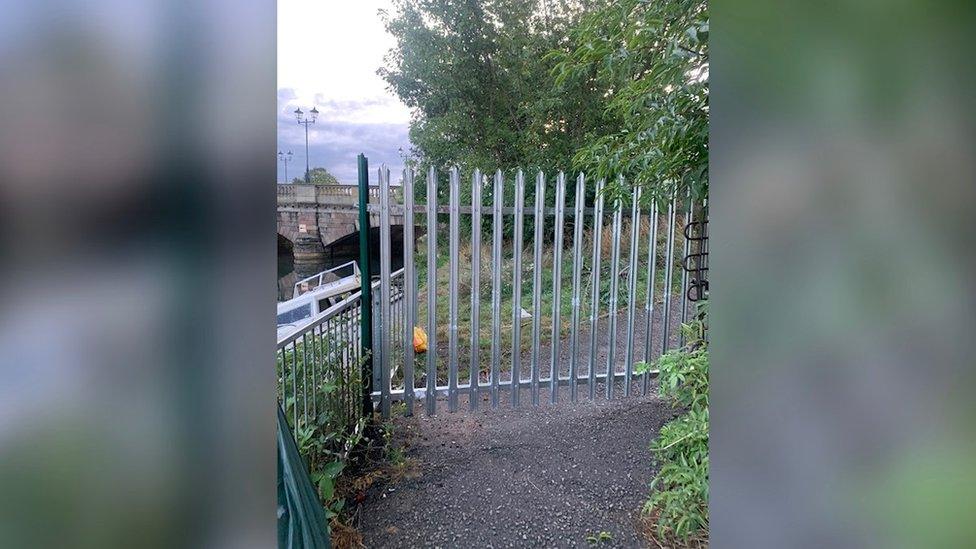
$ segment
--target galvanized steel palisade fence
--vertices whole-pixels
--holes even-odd
[[[688,196],[670,199],[665,215],[658,211],[658,203],[641,204],[642,188],[634,188],[629,200],[605,197],[603,180],[589,181],[582,173],[576,178],[573,209],[566,215],[566,177],[561,171],[555,178],[554,204],[546,204],[546,174],[536,174],[533,209],[525,210],[525,173],[515,172],[513,206],[504,205],[506,178],[499,169],[491,179],[474,169],[468,206],[462,206],[460,169],[448,169],[448,204],[437,203],[440,171],[430,167],[426,175],[426,204],[414,204],[419,176],[412,170],[403,171],[401,204],[391,204],[390,171],[384,166],[379,169],[380,264],[381,288],[386,288],[392,263],[390,214],[402,214],[404,231],[403,312],[400,335],[383,329],[375,398],[384,417],[389,417],[392,401],[404,401],[406,414],[412,414],[417,397],[423,399],[427,414],[436,413],[438,397],[446,397],[448,411],[457,411],[460,397],[465,395],[470,409],[477,409],[483,397],[495,408],[506,393],[512,406],[520,404],[520,390],[529,389],[532,405],[539,405],[542,391],[548,391],[550,404],[559,402],[559,387],[568,387],[569,401],[578,401],[579,385],[585,385],[592,400],[600,382],[607,398],[613,398],[617,383],[623,395],[649,392],[649,373],[634,374],[637,360],[649,362],[680,343],[676,324],[686,320],[690,311],[688,271],[707,273],[707,211]],[[482,220],[486,215],[491,219],[491,278],[489,343],[482,342],[481,275]],[[524,218],[531,217],[533,224],[531,294],[531,338],[526,346],[522,336]],[[447,318],[438,318],[438,276],[439,216],[447,215],[448,263]],[[461,214],[470,216],[470,278],[462,281],[470,290],[470,310],[461,319],[461,246]],[[426,284],[426,323],[428,347],[423,366],[417,364],[411,342],[414,325],[419,325],[419,285]],[[511,263],[511,359],[503,361],[503,270]],[[418,215],[426,217],[426,281],[417,280],[414,230]],[[609,281],[601,281],[605,208],[609,210],[610,235]],[[550,293],[548,360],[543,358],[543,291]],[[381,289],[381,323],[388,327],[390,295]],[[571,293],[568,330],[563,330],[562,292]],[[466,356],[460,356],[460,322],[471,332]],[[622,228],[626,209],[631,220],[628,250],[622,250]],[[684,267],[676,296],[673,285],[676,252]],[[572,267],[568,281],[563,281],[562,258],[564,251],[571,253]],[[512,240],[503,241],[503,222],[506,215],[513,216]],[[545,287],[544,258],[552,256],[552,281]],[[568,216],[573,226],[571,246],[565,250],[565,224]],[[645,277],[642,320],[638,320],[640,280]],[[438,343],[438,329],[446,321],[447,349]],[[602,318],[607,317],[608,345],[600,342]],[[482,191],[491,190],[492,202],[490,210],[482,203]],[[562,356],[563,332],[568,331],[568,357]],[[617,352],[617,341],[626,337],[622,363]],[[642,343],[635,342],[635,328],[643,322]],[[659,224],[667,233],[662,246],[657,245]],[[405,343],[401,351],[389,348],[395,337]],[[588,225],[592,249],[586,251],[584,231]],[[641,222],[648,221],[648,237],[643,244]],[[592,207],[585,207],[587,189],[595,199]],[[626,327],[618,325],[618,314],[626,312]],[[621,311],[620,290],[624,290],[626,311]],[[465,380],[459,377],[464,364],[470,368]],[[672,299],[680,299],[680,310],[674,311]],[[524,372],[524,353],[528,353],[528,372]],[[657,281],[659,262],[664,280]],[[691,223],[696,214],[706,222]],[[419,388],[416,383],[419,372],[424,379]],[[642,261],[642,244],[646,246],[646,260]],[[511,262],[502,256],[511,249]],[[399,365],[403,375],[393,375]],[[545,240],[550,229],[552,241]]]

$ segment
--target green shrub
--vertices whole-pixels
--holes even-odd
[[[360,417],[359,409],[350,405],[350,400],[360,394],[360,379],[361,363],[350,368],[343,368],[342,355],[335,349],[344,347],[346,343],[336,339],[313,334],[277,356],[277,365],[279,398],[285,394],[282,404],[301,456],[330,521],[337,518],[345,506],[345,502],[336,491],[336,483],[349,463],[351,454],[363,440],[368,418]],[[306,408],[314,412],[307,415],[302,413]],[[308,370],[315,370],[310,377]]]
[[[300,454],[306,462],[312,482],[317,488],[328,519],[335,518],[344,507],[345,501],[335,493],[336,481],[347,465],[351,453],[362,440],[366,422],[362,417],[350,431],[330,431],[321,425],[303,425],[295,432]]]
[[[687,343],[684,347],[666,353],[656,364],[659,371],[659,393],[685,412],[665,425],[650,446],[660,470],[651,482],[651,494],[643,510],[655,516],[657,533],[661,537],[673,536],[683,540],[708,531],[709,468],[708,435],[709,413],[709,359],[705,334],[706,306],[702,304],[695,319],[682,327]]]

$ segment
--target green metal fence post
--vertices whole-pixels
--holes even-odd
[[[372,394],[372,334],[372,303],[371,284],[372,272],[370,264],[370,225],[368,209],[369,197],[368,168],[368,159],[360,152],[358,159],[359,213],[359,233],[360,255],[359,263],[361,275],[361,335],[363,363],[361,375],[363,391],[363,412],[366,417],[370,417],[373,413]]]

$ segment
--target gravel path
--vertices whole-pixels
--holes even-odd
[[[395,419],[394,443],[405,447],[407,457],[416,460],[419,476],[371,488],[361,508],[359,529],[367,547],[587,547],[586,537],[606,530],[612,537],[602,547],[642,547],[648,545],[638,532],[639,509],[646,498],[652,471],[648,444],[664,423],[673,417],[675,411],[652,394],[648,396],[589,401],[571,405],[489,409],[404,418]]]

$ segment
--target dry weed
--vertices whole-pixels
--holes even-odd
[[[657,516],[656,512],[649,514],[642,514],[639,520],[639,529],[643,536],[651,542],[653,546],[662,549],[707,549],[709,544],[709,540],[707,531],[693,536],[686,540],[681,540],[671,536],[660,536],[658,532],[656,520]]]

